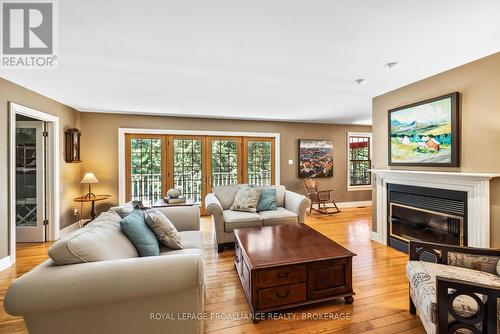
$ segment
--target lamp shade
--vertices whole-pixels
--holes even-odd
[[[81,181],[82,184],[91,184],[100,182],[98,180],[93,173],[89,172],[87,173],[86,173]]]

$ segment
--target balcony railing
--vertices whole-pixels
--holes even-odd
[[[262,171],[252,172],[248,171],[248,183],[252,185],[257,185],[268,186],[272,184],[272,175],[271,171],[263,170]]]
[[[132,200],[138,200],[142,201],[144,205],[148,206],[153,204],[162,198],[162,174],[133,174],[131,177],[131,181],[132,185],[131,190],[131,194]]]
[[[163,198],[162,187],[162,174],[133,174],[131,177],[132,180],[131,193],[132,200],[141,200],[144,205],[151,205]],[[176,173],[174,176],[174,187],[181,191],[182,196],[197,203],[202,203],[202,180],[199,172],[187,172],[183,173]],[[256,172],[248,172],[248,183],[252,185],[271,185],[272,181],[272,175],[270,171],[260,171]],[[237,184],[237,175],[233,172],[222,172],[212,175],[212,186],[218,186],[233,185]]]
[[[174,188],[178,189],[181,193],[187,200],[191,200],[195,203],[202,203],[202,180],[200,172],[185,172],[183,173],[178,173],[174,174]]]

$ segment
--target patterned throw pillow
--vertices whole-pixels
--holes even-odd
[[[494,274],[497,270],[497,265],[500,258],[496,256],[477,255],[454,252],[448,252],[448,264],[453,266],[467,268],[486,272]]]
[[[161,212],[155,209],[147,209],[145,213],[146,222],[161,243],[172,249],[182,249],[181,240],[177,230],[170,220]]]
[[[255,213],[257,210],[257,205],[259,201],[260,195],[260,189],[253,187],[239,187],[233,203],[230,210],[237,211],[251,212]]]
[[[266,211],[277,210],[277,193],[275,188],[261,188],[261,192],[257,207],[257,212]]]
[[[121,230],[128,237],[135,247],[141,257],[150,256],[155,256],[159,255],[159,244],[155,235],[147,225],[142,210],[138,209],[134,209],[131,213],[120,221]]]

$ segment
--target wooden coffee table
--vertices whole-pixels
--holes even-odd
[[[253,314],[276,311],[299,306],[323,302],[339,298],[345,298],[345,303],[353,303],[352,276],[352,257],[356,255],[303,223],[256,228],[238,229],[234,230],[236,238],[235,247],[235,265],[245,294]]]

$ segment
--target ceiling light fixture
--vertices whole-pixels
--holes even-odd
[[[360,78],[353,81],[358,84],[362,84],[366,79]]]
[[[389,62],[385,64],[385,67],[389,69],[391,69],[397,65],[399,63],[395,62]]]

